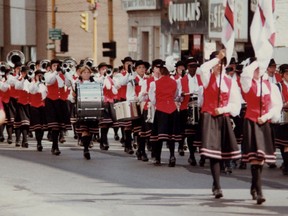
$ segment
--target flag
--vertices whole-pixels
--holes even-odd
[[[226,50],[227,65],[228,65],[232,57],[234,46],[235,39],[234,24],[234,10],[235,0],[224,0],[225,11],[224,16],[223,24],[222,29],[221,43],[225,46]]]
[[[259,64],[260,74],[264,74],[268,66],[269,62],[273,55],[273,51],[275,42],[275,33],[274,18],[275,4],[275,0],[258,0],[258,2],[254,15],[250,28],[250,36],[252,45],[255,53],[255,57],[256,57]]]

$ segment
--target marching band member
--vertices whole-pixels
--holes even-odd
[[[198,75],[196,75],[196,71],[199,66],[198,61],[194,58],[188,58],[186,61],[186,65],[188,69],[188,73],[181,79],[181,86],[180,90],[182,99],[183,99],[180,106],[180,121],[182,122],[181,127],[181,132],[183,135],[181,142],[180,142],[183,149],[179,148],[178,153],[183,156],[184,152],[183,148],[185,136],[187,137],[187,141],[188,147],[190,154],[188,161],[192,166],[198,165],[197,164],[194,153],[196,150],[196,146],[193,145],[194,139],[195,141],[199,131],[198,126],[198,122],[196,122],[193,125],[187,124],[188,114],[188,102],[193,103],[193,101],[197,103],[199,89],[201,84],[200,79]],[[192,107],[195,112],[195,116],[191,116],[195,120],[199,119],[198,113],[199,112],[195,109],[199,107]],[[175,65],[179,64],[179,62]]]
[[[271,59],[268,66],[267,70],[268,78],[269,82],[272,83],[277,84],[275,83],[281,82],[282,78],[280,74],[276,72],[276,63],[274,59]]]
[[[282,118],[280,124],[275,124],[274,123],[273,128],[275,139],[275,146],[279,148],[280,149],[283,161],[282,167],[282,171],[283,175],[288,175],[288,137],[287,133],[288,125],[288,118],[287,120],[288,114],[287,116],[288,110],[288,64],[281,64],[279,68],[279,72],[281,73],[282,77],[282,81],[276,84],[279,88],[282,95],[283,104],[282,113]]]
[[[98,120],[90,120],[84,121],[78,120],[77,124],[76,125],[76,130],[81,136],[81,140],[84,147],[83,157],[84,156],[88,161],[91,158],[89,150],[89,146],[92,139],[92,135],[99,132]],[[91,68],[86,65],[85,65],[80,69],[79,73],[80,71],[79,83],[83,83],[83,84],[92,82],[96,82],[95,81],[92,77],[92,72]]]
[[[45,72],[39,69],[35,71],[35,76],[29,86],[30,98],[30,129],[31,131],[35,131],[35,135],[37,143],[37,148],[38,152],[43,150],[42,141],[44,133],[45,128],[47,127],[46,116],[42,114],[45,113],[45,99],[47,95],[47,88],[45,84],[44,75]]]
[[[138,148],[136,154],[138,160],[141,160],[145,162],[149,160],[146,153],[145,146],[145,141],[147,141],[148,149],[151,148],[150,139],[154,118],[154,113],[155,109],[154,105],[150,102],[148,95],[149,90],[150,88],[150,84],[155,81],[160,77],[160,65],[162,64],[162,60],[160,59],[155,59],[152,63],[152,67],[153,75],[145,79],[141,86],[141,90],[138,97],[140,103],[143,103],[143,111],[141,121],[141,129],[139,133],[138,146]],[[146,68],[149,68],[148,64],[146,62]]]
[[[204,88],[203,99],[203,104],[201,109],[202,135],[202,143],[201,154],[210,159],[210,167],[213,180],[212,191],[215,198],[220,198],[223,196],[220,184],[220,161],[224,159],[236,159],[241,157],[237,144],[236,138],[231,125],[230,115],[235,116],[239,114],[241,106],[240,101],[240,92],[236,82],[226,75],[222,70],[223,60],[225,56],[225,50],[220,50],[219,52],[215,51],[210,56],[210,60],[201,65],[201,79]]]
[[[15,83],[15,90],[18,90],[18,102],[17,100],[18,105],[16,110],[16,114],[14,124],[16,139],[16,146],[20,146],[20,137],[22,133],[22,143],[21,147],[28,148],[28,142],[27,137],[29,129],[30,121],[30,111],[29,102],[30,98],[29,93],[29,83],[27,74],[29,69],[27,66],[22,66],[20,71],[20,75],[16,82]]]
[[[105,108],[104,114],[104,118],[99,121],[100,133],[100,149],[103,150],[108,150],[109,148],[108,137],[108,133],[109,127],[111,127],[113,123],[111,110],[113,105],[114,100],[114,96],[118,93],[117,89],[115,87],[114,82],[110,76],[108,76],[112,74],[112,66],[107,64],[103,62],[98,65],[99,80],[100,79],[103,85],[104,106]]]
[[[149,98],[152,104],[155,105],[155,110],[156,108],[151,137],[151,141],[154,141],[153,153],[155,157],[154,165],[158,166],[161,165],[161,153],[162,149],[163,141],[167,141],[169,147],[170,155],[169,163],[169,167],[174,167],[176,163],[176,159],[174,154],[175,148],[175,141],[181,140],[181,137],[178,123],[179,123],[177,107],[175,101],[178,97],[179,93],[178,92],[177,85],[176,81],[170,78],[168,69],[164,65],[164,61],[160,66],[160,78],[154,82],[150,84],[149,94]]]
[[[13,123],[11,120],[11,116],[9,108],[10,92],[10,86],[7,82],[7,73],[11,72],[10,71],[10,69],[5,67],[3,71],[1,69],[0,92],[0,96],[2,103],[3,109],[5,113],[5,122],[0,126],[2,131],[2,141],[1,139],[2,143],[5,139],[3,135],[4,129],[6,125],[6,130],[8,135],[7,140],[8,144],[11,144],[12,142],[12,131]]]
[[[44,76],[48,92],[45,102],[46,117],[47,121],[48,129],[50,129],[52,134],[52,144],[51,153],[54,155],[60,155],[61,153],[59,149],[58,143],[58,139],[60,130],[66,130],[71,128],[70,120],[70,116],[68,110],[67,104],[66,103],[67,95],[65,91],[65,85],[70,88],[71,84],[71,77],[69,78],[70,73],[65,73],[65,76],[60,66],[61,62],[57,59],[51,59],[51,70],[46,72]]]
[[[139,61],[135,61],[134,67],[135,69],[135,78],[129,81],[127,85],[127,91],[126,98],[128,102],[137,102],[138,104],[142,86],[146,83],[145,73],[146,71],[149,67],[147,63],[141,60],[137,60]],[[147,156],[145,152],[145,140],[143,141],[143,139],[139,137],[139,133],[141,129],[142,115],[138,119],[132,120],[132,123],[131,132],[128,130],[125,131],[125,135],[126,133],[128,138],[127,142],[125,142],[126,146],[125,147],[129,149],[131,145],[129,139],[130,134],[133,130],[133,135],[135,143],[137,143],[139,149],[140,147],[142,152],[138,151],[137,152],[137,158],[142,159],[142,155],[143,157],[143,161],[147,161]],[[144,152],[143,149],[143,144],[144,142]]]
[[[280,118],[280,113],[283,105],[280,92],[276,85],[270,83],[267,78],[259,70],[258,62],[250,59],[251,64],[244,68],[240,79],[243,96],[247,104],[247,109],[245,115],[243,130],[243,151],[242,155],[243,161],[249,162],[251,165],[252,183],[250,192],[252,196],[253,200],[257,200],[257,204],[261,204],[266,201],[262,192],[261,177],[262,169],[264,162],[269,163],[275,163],[275,158],[272,134],[270,126],[270,122],[277,122]]]

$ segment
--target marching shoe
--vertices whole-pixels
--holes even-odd
[[[109,144],[105,143],[103,145],[104,149],[102,149],[107,151],[109,148]]]
[[[161,166],[161,164],[160,160],[155,160],[153,164],[156,166]]]
[[[17,140],[15,144],[16,147],[20,147],[20,144]]]
[[[135,151],[131,148],[125,148],[125,152],[132,155],[134,152]]]
[[[43,146],[41,145],[37,145],[37,151],[41,152],[43,150]]]
[[[277,168],[277,167],[276,163],[268,163],[269,168],[273,169],[276,168]]]
[[[176,158],[173,156],[171,157],[170,157],[168,166],[171,167],[175,167],[176,162]]]
[[[85,159],[90,160],[91,159],[90,154],[90,152],[88,151],[84,151],[84,157]]]
[[[204,167],[205,163],[205,158],[203,157],[201,157],[199,161],[199,163],[200,167]]]
[[[12,144],[12,138],[9,138],[8,136],[7,142],[8,144]]]
[[[182,149],[178,149],[178,152],[180,156],[184,156],[185,154],[184,150]]]
[[[143,162],[147,162],[149,160],[146,153],[144,153],[141,158],[141,159]]]
[[[59,139],[59,142],[62,143],[66,142],[65,138],[63,137],[65,136],[61,136]]]
[[[137,159],[140,160],[142,159],[142,155],[139,151],[138,149],[135,154],[136,154]]]
[[[257,204],[260,205],[264,202],[267,200],[262,196],[264,195],[257,195]]]
[[[114,140],[117,141],[120,139],[118,135],[119,134],[115,134],[114,136]]]
[[[52,148],[51,151],[52,154],[57,156],[61,154],[60,150],[57,148],[56,149]]]
[[[215,189],[213,195],[214,193],[215,198],[218,199],[224,196],[223,195],[223,194],[221,189]]]
[[[28,148],[28,144],[29,143],[25,142],[24,143],[23,142],[21,146],[23,147],[21,148]]]
[[[188,162],[191,166],[196,166],[197,164],[196,159],[194,158],[189,157]]]

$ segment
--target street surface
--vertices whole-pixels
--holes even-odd
[[[209,164],[207,160],[204,167],[192,167],[187,163],[188,155],[187,150],[184,157],[177,156],[176,167],[172,168],[168,167],[168,151],[165,147],[162,159],[164,165],[157,167],[153,166],[152,161],[144,162],[136,160],[135,155],[129,155],[122,150],[121,143],[114,141],[112,131],[109,134],[110,147],[108,151],[101,151],[97,142],[91,150],[91,160],[87,161],[83,157],[82,147],[77,145],[77,141],[72,138],[72,131],[66,138],[66,143],[60,144],[61,156],[55,156],[50,153],[51,143],[45,138],[43,142],[44,152],[36,152],[36,142],[33,138],[29,138],[29,149],[16,148],[14,144],[0,143],[0,195],[0,216],[91,216],[108,216],[112,215],[125,216],[146,216],[155,215],[159,216],[192,215],[216,216],[221,215],[288,215],[288,177],[283,175],[279,168],[269,169],[267,165],[263,170],[263,190],[267,201],[260,206],[255,204],[257,202],[251,200],[250,192],[250,169],[244,170],[234,169],[231,175],[221,174],[221,183],[224,197],[219,200],[214,199],[211,192],[212,178],[210,174]],[[278,168],[282,162],[277,152],[277,162]],[[199,156],[198,152],[196,156],[198,162]]]

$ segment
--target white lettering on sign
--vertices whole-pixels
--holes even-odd
[[[122,0],[122,3],[123,7],[126,11],[133,10],[151,10],[156,9],[157,3],[156,5],[156,0]]]
[[[190,3],[185,3],[175,4],[171,1],[169,4],[168,14],[170,23],[173,24],[173,22],[182,21],[196,21],[200,20],[201,17],[200,2],[194,1],[196,2]]]

